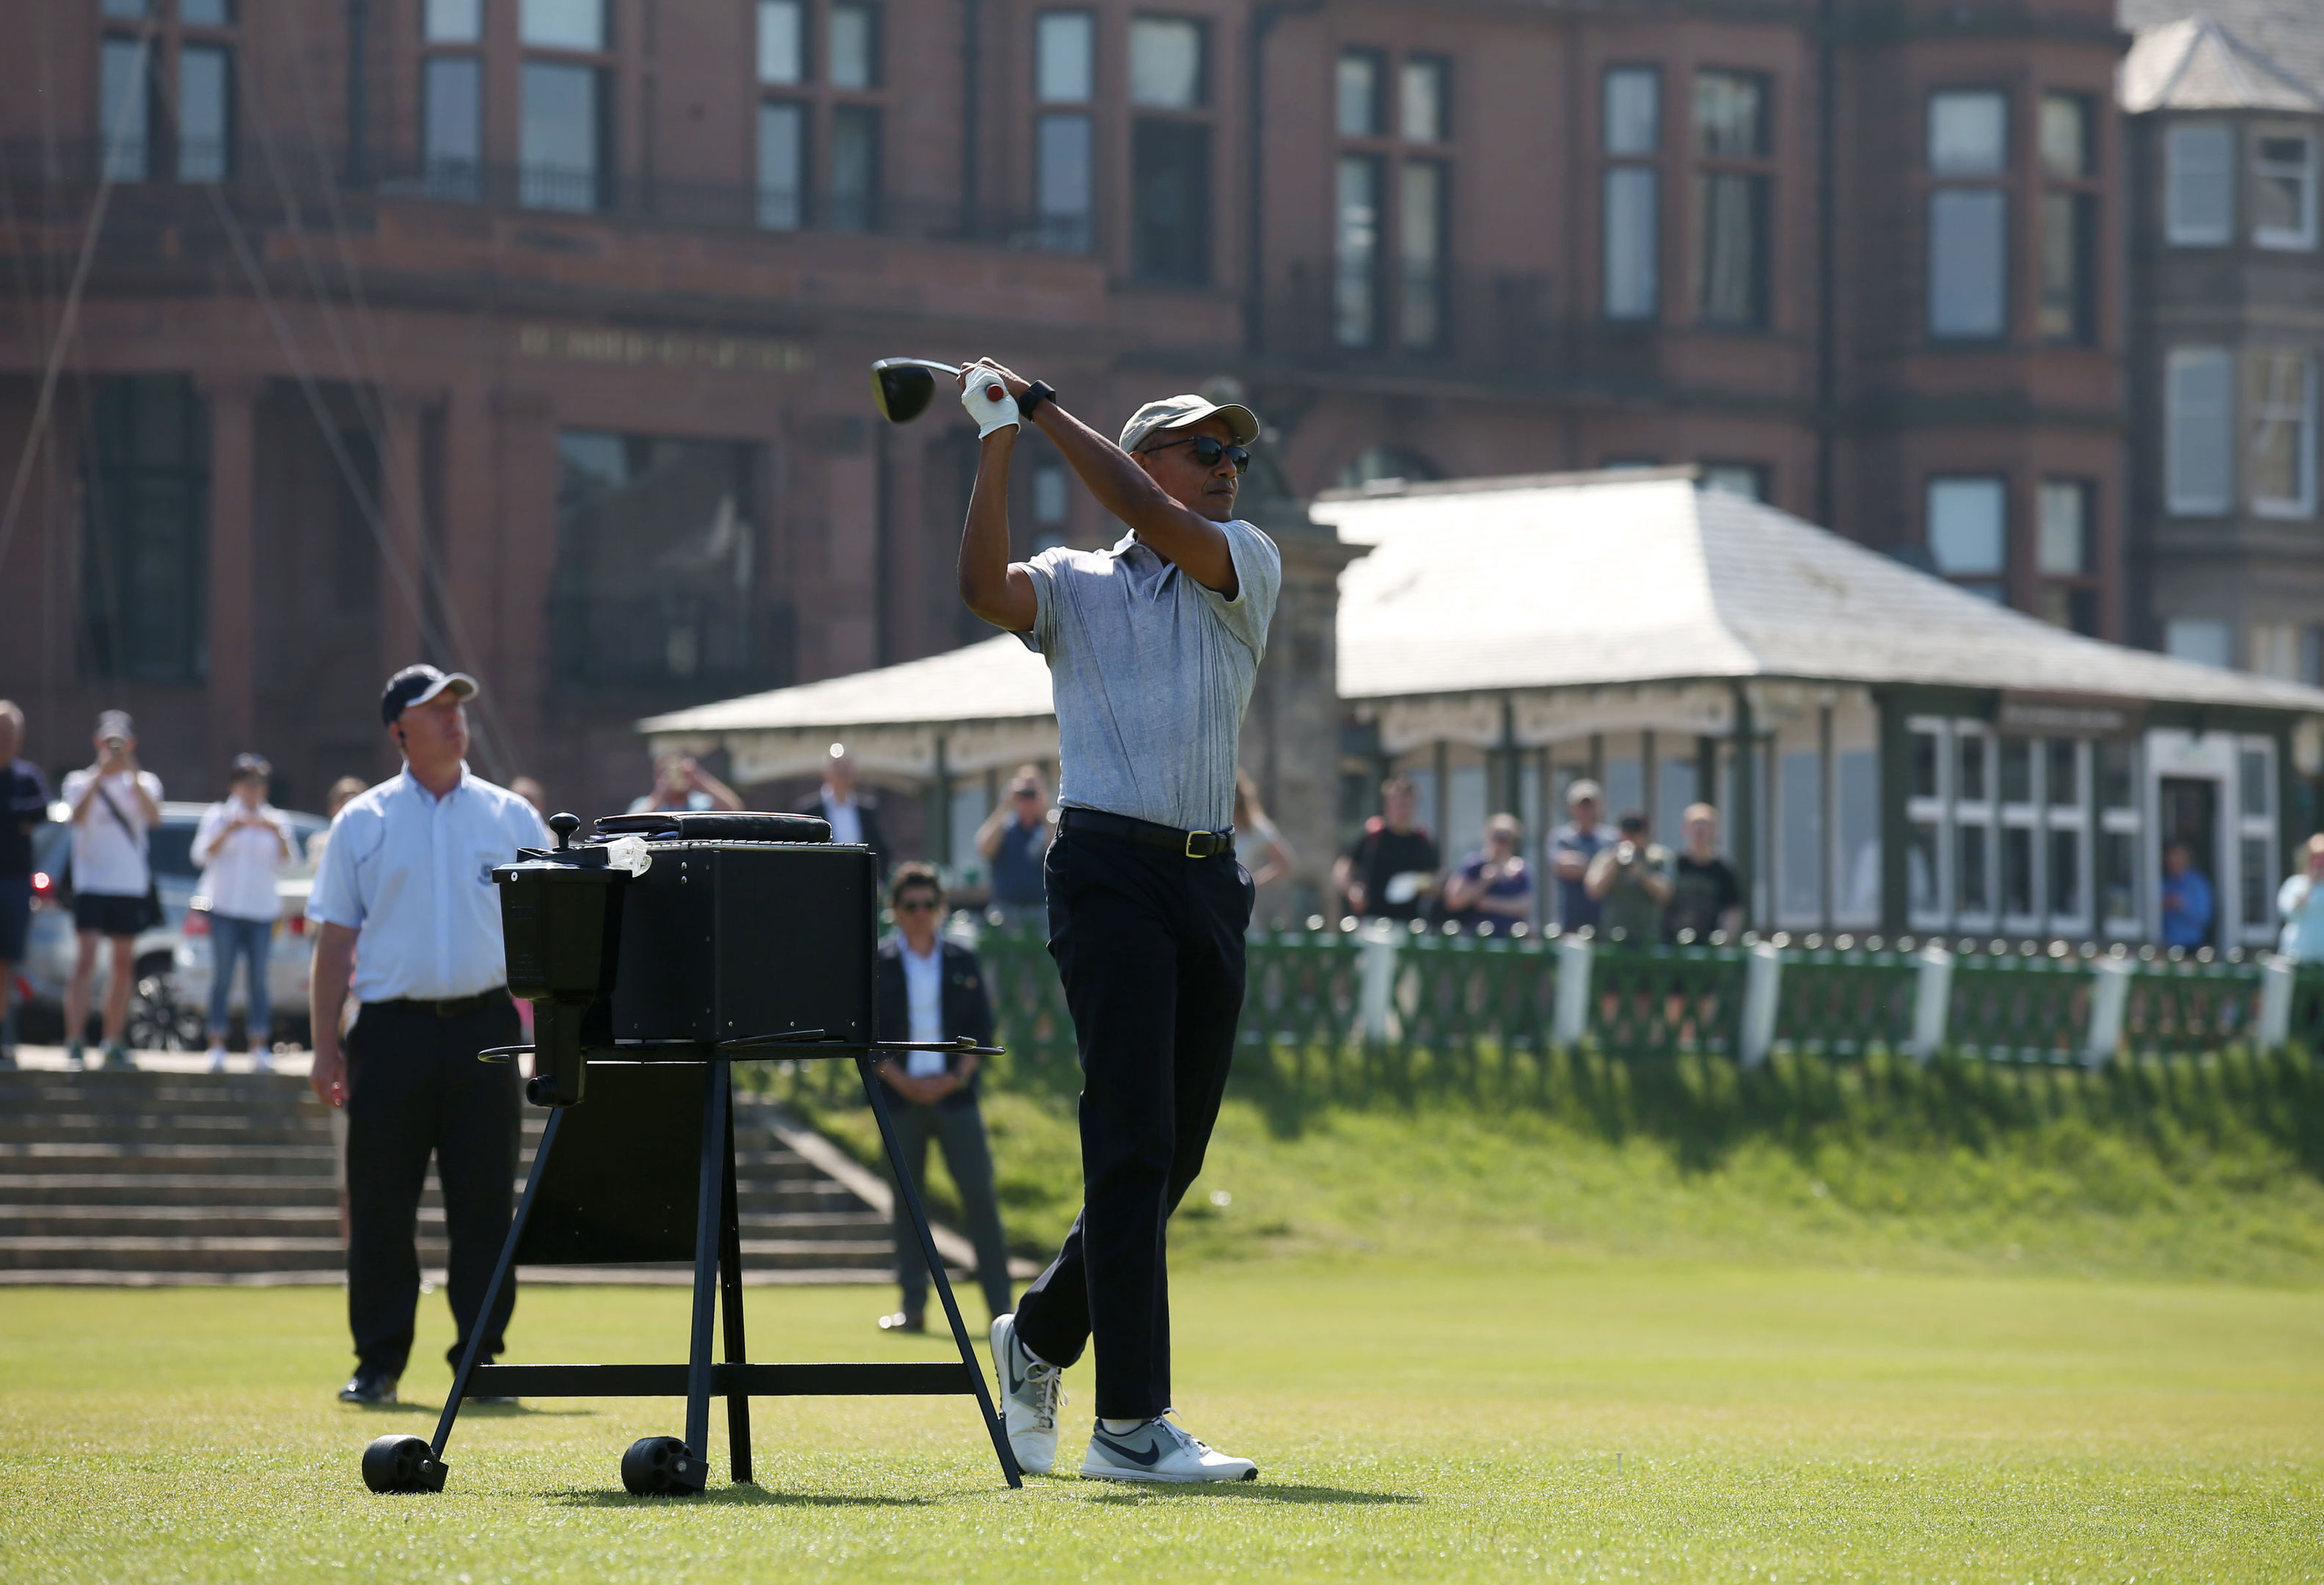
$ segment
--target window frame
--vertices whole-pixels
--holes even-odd
[[[2254,219],[2249,239],[2254,247],[2273,251],[2313,252],[2318,246],[2319,136],[2313,125],[2255,122],[2248,126],[2247,179],[2252,188],[2250,206]],[[2305,154],[2299,175],[2300,226],[2288,229],[2262,225],[2258,221],[2260,183],[2272,179],[2262,151],[2269,139],[2295,139],[2304,147]]]
[[[2009,343],[2015,321],[2011,264],[2015,232],[2012,213],[2013,151],[2020,141],[2009,88],[1990,83],[1963,83],[1930,88],[1924,100],[1921,170],[1925,187],[1921,214],[1925,235],[1923,337],[1931,346],[1990,348]],[[1953,195],[1978,195],[1987,199],[1997,219],[1993,253],[1997,266],[1994,301],[1997,312],[1994,326],[1948,329],[1939,325],[1941,258],[1947,257],[1940,211]],[[1990,168],[1940,166],[1937,133],[1941,101],[1952,98],[1992,100],[2000,112],[1998,154]]]
[[[1687,153],[1692,178],[1688,243],[1690,322],[1697,328],[1729,333],[1766,332],[1773,328],[1776,242],[1773,226],[1779,135],[1776,114],[1776,76],[1769,70],[1702,65],[1692,70],[1690,82]],[[1714,316],[1707,308],[1706,294],[1711,288],[1709,255],[1712,194],[1731,183],[1741,185],[1749,231],[1749,302],[1740,317]],[[1701,97],[1704,84],[1714,77],[1748,81],[1757,90],[1756,153],[1710,153],[1702,146]]]
[[[2163,219],[2165,246],[2175,248],[2233,246],[2236,235],[2237,127],[2232,123],[2207,119],[2172,120],[2162,128]],[[2223,210],[2217,227],[2196,227],[2188,222],[2180,204],[2181,174],[2199,185],[2207,175],[2212,179],[2210,190],[2219,194]],[[2220,142],[2222,157],[2216,171],[2181,171],[2181,139],[2215,134]]]
[[[2246,348],[2241,456],[2249,494],[2248,506],[2255,516],[2282,520],[2313,519],[2317,510],[2319,372],[2317,356],[2308,348]],[[2260,425],[2270,419],[2289,420],[2296,492],[2288,497],[2261,496],[2257,452]],[[2297,366],[2298,397],[2291,405],[2262,398],[2253,377],[2263,359],[2292,361]]]
[[[1440,52],[1406,50],[1397,45],[1346,40],[1332,51],[1333,138],[1330,163],[1331,346],[1337,353],[1424,359],[1441,353],[1452,342],[1453,295],[1451,280],[1457,181],[1455,144],[1452,138],[1454,76],[1451,58]],[[1346,236],[1345,172],[1353,161],[1369,162],[1375,197],[1368,329],[1360,331],[1351,312],[1353,281],[1342,254]],[[1407,137],[1403,112],[1406,73],[1416,63],[1437,73],[1439,136],[1427,142]],[[1341,71],[1354,60],[1368,63],[1373,73],[1373,120],[1370,134],[1344,131],[1339,116]],[[1416,240],[1406,209],[1415,193],[1407,173],[1417,164],[1435,171],[1435,212],[1428,229],[1434,251],[1424,262],[1409,245]],[[1416,268],[1425,263],[1433,283],[1424,307],[1415,294]]]
[[[1609,61],[1600,68],[1597,82],[1600,226],[1598,317],[1612,324],[1654,324],[1664,319],[1662,252],[1665,230],[1663,209],[1669,144],[1664,70],[1658,63]],[[1644,187],[1645,201],[1637,212],[1645,218],[1642,255],[1646,265],[1637,299],[1623,298],[1624,304],[1638,303],[1643,311],[1616,307],[1616,190],[1635,182]],[[1612,137],[1613,79],[1618,76],[1641,78],[1653,87],[1653,114],[1646,119],[1653,139],[1646,149],[1615,149]]]
[[[2216,517],[2232,514],[2237,496],[2236,439],[2236,370],[2234,351],[2227,347],[2208,344],[2184,344],[2168,348],[2164,354],[2162,386],[2163,496],[2166,513],[2172,517]],[[2222,478],[2216,494],[2193,495],[2181,483],[2181,423],[2209,415],[2185,415],[2178,403],[2180,372],[2200,361],[2221,370],[2222,403],[2216,421]]]

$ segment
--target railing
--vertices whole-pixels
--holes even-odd
[[[943,199],[882,193],[833,193],[641,176],[635,173],[456,161],[370,160],[359,175],[350,171],[343,152],[291,141],[272,147],[247,137],[196,162],[198,178],[162,168],[168,162],[114,159],[116,201],[127,209],[188,199],[207,208],[206,189],[218,188],[241,218],[258,218],[292,204],[319,207],[329,198],[377,197],[543,215],[590,215],[681,227],[779,236],[801,232],[853,232],[1038,249],[1046,240],[1042,223],[1031,214]],[[93,139],[45,144],[24,140],[0,144],[0,165],[22,204],[32,191],[71,199],[95,189],[105,176],[106,150]]]
[[[1236,1085],[1287,1088],[1313,1099],[1436,1090],[1521,1098],[1545,1084],[1553,1055],[1582,1052],[1632,1063],[1669,1057],[1749,1070],[1785,1053],[1857,1062],[1875,1056],[2097,1069],[2131,1059],[2174,1058],[2324,1043],[2324,969],[2273,959],[2043,944],[1757,939],[1724,945],[1641,946],[1576,935],[1482,938],[1374,929],[1261,932],[1251,934]],[[1072,1024],[1046,943],[1036,932],[971,927],[996,998],[1002,1083],[1061,1095],[1080,1088]],[[805,1065],[792,1080],[840,1099],[845,1076],[817,1075]]]

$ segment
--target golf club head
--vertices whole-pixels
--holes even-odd
[[[907,423],[919,416],[930,404],[935,393],[935,371],[920,359],[892,358],[876,361],[872,368],[874,400],[882,416],[894,424]]]

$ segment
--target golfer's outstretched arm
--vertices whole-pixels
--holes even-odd
[[[1239,586],[1226,535],[1219,525],[1185,506],[1164,491],[1124,450],[1051,401],[1038,409],[1032,422],[1048,437],[1102,507],[1134,530],[1150,549],[1208,588],[1233,598]]]
[[[1007,504],[1009,469],[1018,431],[1012,426],[995,431],[980,443],[979,465],[966,519],[956,569],[957,588],[964,603],[980,618],[1010,633],[1031,631],[1038,617],[1038,601],[1029,573],[1009,561],[1010,536]]]

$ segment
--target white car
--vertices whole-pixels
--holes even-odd
[[[204,1043],[210,963],[205,921],[189,909],[200,876],[191,858],[192,842],[207,804],[168,801],[150,839],[149,851],[163,919],[138,937],[127,1036],[131,1046],[144,1049],[199,1049]],[[20,1039],[62,1038],[62,1000],[77,951],[70,902],[69,807],[59,802],[33,837],[34,894],[24,961],[18,966],[18,1014]],[[269,984],[277,1036],[303,1030],[307,1018],[307,942],[302,914],[312,876],[303,857],[307,843],[328,823],[319,816],[286,811],[300,856],[278,885],[285,907],[270,951]],[[98,954],[91,1012],[99,1006],[110,973],[109,954]],[[239,976],[233,1006],[242,1006]]]

